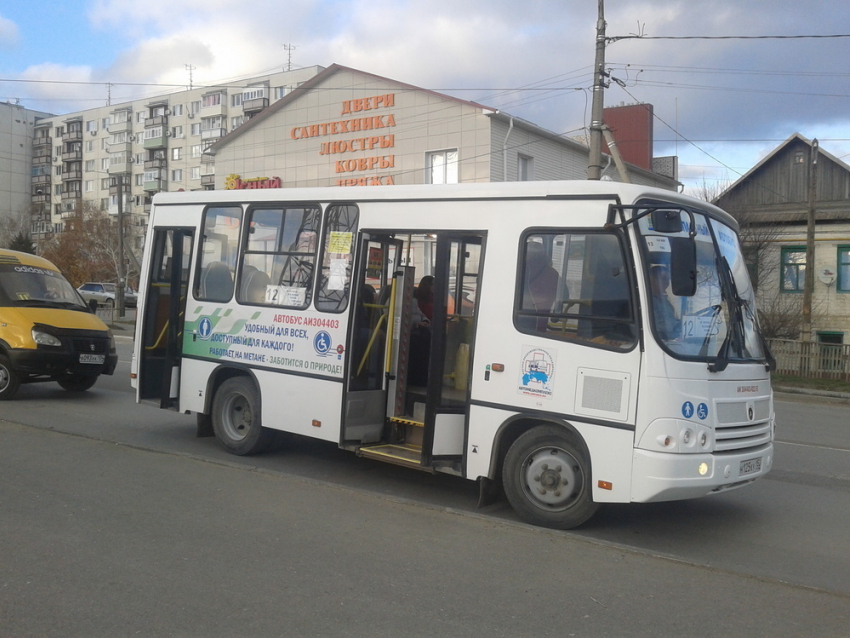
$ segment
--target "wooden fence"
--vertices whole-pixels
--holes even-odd
[[[789,340],[773,339],[767,342],[776,361],[776,373],[809,378],[832,379],[846,381],[850,381],[850,344],[831,344],[815,342],[805,342]]]

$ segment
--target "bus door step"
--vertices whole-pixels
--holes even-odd
[[[422,451],[420,446],[416,445],[401,443],[395,444],[385,444],[359,448],[358,455],[367,458],[383,461],[389,463],[433,473],[432,468],[421,465],[421,455]]]

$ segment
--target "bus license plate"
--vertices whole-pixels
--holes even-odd
[[[79,362],[89,364],[103,364],[105,359],[105,355],[101,354],[79,354]]]
[[[742,476],[757,472],[761,470],[762,459],[760,457],[758,458],[741,461],[739,471],[739,476]]]

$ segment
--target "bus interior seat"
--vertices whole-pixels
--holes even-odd
[[[266,273],[252,266],[247,266],[243,269],[242,278],[242,284],[240,290],[240,300],[249,303],[263,303],[266,298],[266,287],[271,284],[271,279]]]
[[[201,276],[201,283],[200,288],[201,298],[206,300],[222,302],[228,301],[231,297],[233,289],[233,279],[229,267],[224,262],[216,261],[206,265]]]

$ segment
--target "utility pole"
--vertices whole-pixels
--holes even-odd
[[[802,315],[801,342],[811,342],[812,314],[812,298],[814,285],[815,259],[814,253],[815,243],[815,214],[817,195],[817,164],[819,152],[819,145],[818,140],[814,139],[811,146],[809,168],[808,199],[808,210],[805,275]]]
[[[117,177],[117,198],[118,246],[118,285],[116,293],[116,300],[118,315],[122,319],[125,315],[125,295],[126,277],[124,263],[124,237],[123,214],[123,184],[125,173],[120,173]]]
[[[590,144],[588,170],[588,180],[601,180],[602,165],[603,121],[605,78],[605,50],[606,38],[605,34],[606,24],[604,18],[604,0],[598,0],[598,12],[595,61],[594,70],[594,81],[592,93],[592,105],[590,131]]]

